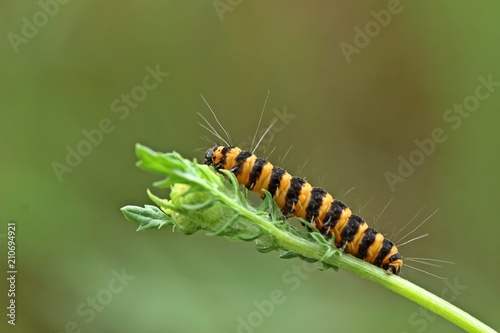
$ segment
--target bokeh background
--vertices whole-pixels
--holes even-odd
[[[278,117],[273,140],[261,154],[332,192],[395,241],[438,210],[413,236],[430,235],[401,248],[404,256],[444,259],[456,263],[439,268],[412,264],[462,285],[455,293],[445,292],[445,281],[405,267],[402,276],[452,301],[493,327],[500,328],[499,299],[498,223],[500,90],[498,84],[474,106],[476,89],[487,94],[478,77],[500,82],[498,11],[500,6],[497,2],[431,1],[372,2],[232,1],[22,1],[6,0],[0,5],[1,59],[0,105],[1,197],[0,221],[2,332],[76,332],[332,332],[459,332],[458,328],[404,298],[347,272],[320,272],[312,265],[278,259],[276,253],[260,255],[251,243],[235,243],[199,233],[188,237],[167,229],[136,232],[137,225],[125,219],[119,209],[125,205],[151,204],[145,192],[158,177],[137,169],[133,146],[138,142],[160,151],[178,151],[186,157],[200,159],[214,137],[200,126],[198,112],[210,118],[210,112],[199,95],[203,94],[237,144],[247,145],[256,128],[262,106],[270,89],[263,125]],[[17,222],[17,327],[6,325],[7,222]],[[418,157],[416,141],[431,138],[434,129],[442,129],[446,138],[391,190],[384,173],[397,173],[400,158]],[[85,145],[86,135],[102,125],[109,132],[94,137],[95,144]],[[466,101],[475,111],[449,114],[450,108]],[[81,149],[86,155],[66,163],[68,149]],[[281,303],[266,308],[273,292],[282,292]],[[146,76],[157,68],[161,72],[156,81]],[[399,234],[400,229],[420,210],[420,214]]]

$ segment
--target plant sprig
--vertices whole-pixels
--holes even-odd
[[[135,151],[140,160],[137,164],[141,169],[165,176],[163,180],[154,183],[155,188],[171,188],[170,200],[162,199],[147,190],[148,195],[157,206],[147,205],[143,207],[126,206],[121,209],[127,219],[139,223],[139,231],[162,227],[168,225],[181,232],[188,235],[200,230],[205,230],[209,236],[224,236],[232,240],[243,241],[256,241],[258,251],[265,253],[273,251],[282,251],[280,257],[285,259],[297,257],[310,262],[322,262],[321,269],[338,268],[345,269],[395,292],[442,316],[468,332],[496,332],[491,328],[469,314],[435,295],[396,275],[389,275],[382,269],[350,255],[344,254],[327,242],[319,232],[293,227],[284,220],[279,209],[268,192],[259,207],[254,207],[247,201],[247,191],[239,186],[235,176],[229,171],[221,170],[224,174],[216,172],[210,167],[185,159],[178,153],[159,153],[137,143]]]

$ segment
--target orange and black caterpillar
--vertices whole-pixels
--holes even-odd
[[[334,245],[343,251],[384,269],[389,274],[399,274],[403,263],[402,257],[394,243],[372,228],[368,227],[366,222],[360,217],[352,214],[351,210],[342,202],[333,198],[328,192],[320,188],[311,186],[307,181],[302,178],[292,176],[282,168],[274,166],[265,159],[258,158],[252,153],[233,146],[222,146],[216,145],[205,153],[205,164],[213,166],[218,170],[225,169],[234,173],[239,183],[246,186],[250,190],[263,195],[262,190],[267,189],[285,216],[295,215],[296,217],[308,219],[327,239],[334,236]]]

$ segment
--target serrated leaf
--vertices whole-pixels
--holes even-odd
[[[126,218],[131,221],[141,223],[137,231],[142,231],[151,229],[156,228],[160,228],[166,224],[171,224],[171,218],[157,207],[150,205],[145,205],[144,207],[134,206],[126,206],[120,209]]]
[[[161,163],[159,163],[159,158],[161,154],[156,152],[145,146],[136,143],[136,154],[139,159],[136,165],[145,170],[150,171],[157,173],[164,174],[168,174],[169,168],[167,168]]]

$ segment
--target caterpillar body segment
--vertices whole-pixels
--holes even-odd
[[[304,179],[290,175],[286,170],[273,165],[269,162],[237,147],[216,145],[205,153],[205,164],[214,166],[216,170],[223,169],[228,170],[234,173],[239,183],[245,186],[250,190],[258,193],[263,196],[263,190],[269,191],[274,200],[285,216],[291,215],[309,220],[326,238],[334,237],[334,245],[343,251],[384,269],[389,274],[399,274],[403,263],[402,257],[393,243],[368,225],[361,217],[352,214],[351,210],[342,202],[333,198],[326,190],[317,187],[313,187]]]

